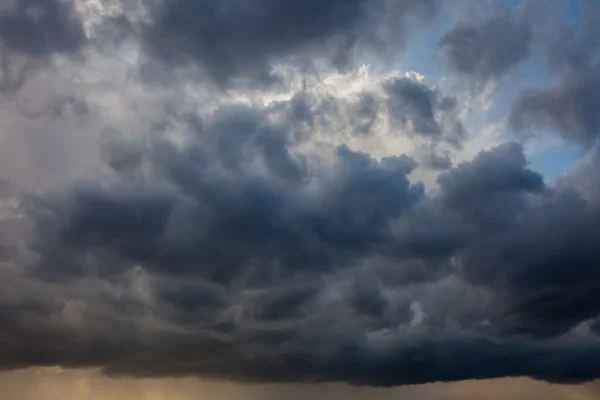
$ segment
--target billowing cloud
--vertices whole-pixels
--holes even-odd
[[[151,179],[127,187],[122,184],[76,186],[65,193],[32,197],[27,213],[37,232],[27,264],[33,280],[47,289],[19,296],[4,307],[3,317],[7,322],[5,368],[53,363],[69,366],[99,366],[112,375],[157,376],[197,375],[248,381],[347,381],[355,384],[392,385],[523,375],[546,380],[571,382],[595,378],[598,345],[594,336],[578,337],[568,333],[579,324],[597,318],[600,308],[591,295],[596,286],[594,233],[598,198],[579,189],[595,183],[587,168],[596,168],[595,158],[555,187],[546,187],[540,174],[528,169],[522,146],[512,142],[481,153],[473,160],[459,165],[438,177],[440,194],[426,197],[420,184],[411,184],[407,176],[417,165],[406,155],[377,160],[340,146],[324,168],[291,152],[286,127],[270,124],[258,110],[240,107],[215,112],[183,151],[160,140],[149,150],[154,172]],[[35,334],[55,337],[50,346],[25,339]],[[72,295],[49,303],[52,292],[68,287]],[[460,296],[449,309],[442,291]]]
[[[151,9],[152,21],[144,30],[144,43],[150,55],[170,65],[196,63],[214,80],[225,83],[237,77],[248,78],[266,84],[278,81],[276,65],[287,59],[303,65],[315,54],[339,67],[346,67],[352,60],[357,46],[385,47],[390,45],[392,37],[396,43],[402,43],[410,17],[427,21],[436,15],[440,2],[436,0],[419,1],[411,0],[402,0],[390,2],[376,0],[324,1],[306,1],[298,3],[276,0],[224,3],[211,0],[198,2],[187,0],[170,0],[161,2]]]
[[[379,61],[382,54],[368,53],[363,45],[379,43],[378,49],[399,49],[389,36],[412,31],[414,21],[433,21],[439,2],[357,0],[348,2],[202,1],[108,2],[104,3],[17,1],[1,11],[0,36],[11,58],[0,100],[0,355],[0,370],[59,365],[64,368],[93,368],[117,377],[201,377],[246,382],[345,383],[378,386],[522,376],[554,382],[576,383],[600,377],[600,303],[593,294],[600,285],[597,221],[600,217],[599,151],[594,148],[571,170],[552,182],[527,161],[537,143],[511,141],[504,130],[492,139],[485,134],[492,100],[481,106],[463,80],[387,69],[386,64],[352,68],[351,54]],[[525,6],[459,22],[440,42],[452,67],[481,81],[497,81],[531,55]],[[586,69],[564,56],[557,86],[534,88],[520,95],[506,127],[548,126],[568,139],[589,143],[597,134],[595,57],[589,56]],[[1,28],[17,22],[31,30],[18,36]],[[124,28],[116,37],[106,32],[111,23]]]

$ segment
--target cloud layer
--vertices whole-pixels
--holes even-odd
[[[600,153],[592,145],[598,131],[594,24],[584,25],[585,35],[563,42],[562,55],[548,59],[548,82],[518,92],[501,124],[515,131],[544,128],[589,150],[577,166],[552,182],[528,163],[531,142],[505,132],[491,140],[477,121],[487,110],[471,87],[460,86],[467,75],[480,83],[479,91],[497,85],[549,44],[537,34],[544,28],[534,2],[487,8],[482,18],[465,13],[433,44],[445,57],[454,83],[385,67],[424,22],[433,23],[445,5],[437,2],[359,0],[318,2],[177,0],[93,3],[61,0],[45,2],[19,0],[3,8],[0,17],[4,89],[0,103],[3,122],[0,205],[0,370],[59,365],[68,368],[99,368],[108,375],[144,377],[193,376],[249,382],[347,382],[354,385],[388,386],[445,381],[525,376],[553,382],[577,383],[600,377],[600,302],[593,296],[600,285],[598,240],[600,211]],[[356,66],[370,59],[380,61],[383,69]]]

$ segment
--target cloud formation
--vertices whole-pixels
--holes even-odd
[[[0,370],[59,365],[66,368],[98,368],[110,376],[158,377],[195,376],[244,382],[345,382],[355,385],[388,386],[434,382],[523,376],[554,382],[576,383],[598,378],[600,302],[593,296],[600,284],[597,268],[600,208],[599,153],[595,147],[571,170],[552,182],[528,162],[532,144],[514,141],[505,133],[490,141],[480,123],[488,113],[453,76],[438,78],[367,67],[351,68],[350,55],[363,62],[365,44],[380,43],[378,49],[401,49],[389,40],[391,34],[412,32],[414,20],[432,22],[441,4],[437,2],[359,0],[350,2],[196,1],[111,2],[97,7],[77,1],[18,1],[0,14],[0,39],[14,60],[35,67],[3,76],[11,83],[0,98],[3,128],[0,167]],[[550,127],[568,141],[591,142],[597,133],[595,58],[567,57],[594,37],[592,26],[557,62],[549,84],[519,94],[506,126],[522,130],[530,126]],[[499,80],[533,54],[527,7],[493,8],[482,20],[470,18],[445,31],[439,43],[454,70],[482,81]],[[105,32],[112,23],[127,28],[119,40]],[[17,23],[27,32],[20,35],[5,27]]]
[[[552,130],[559,133],[563,138],[581,144],[588,145],[593,144],[600,131],[600,125],[597,114],[600,108],[600,100],[598,93],[599,73],[598,56],[600,49],[600,33],[597,27],[597,21],[600,15],[597,5],[589,1],[582,1],[580,5],[583,16],[580,24],[572,26],[553,20],[542,32],[541,47],[546,54],[545,61],[551,66],[550,71],[556,76],[553,84],[548,87],[535,87],[524,90],[518,97],[513,106],[510,119],[513,127],[520,130],[533,127]]]
[[[533,38],[534,21],[531,17],[531,2],[523,2],[518,10],[510,10],[496,3],[483,13],[475,11],[476,5],[470,10],[440,39],[438,44],[445,56],[447,63],[454,69],[461,73],[484,81],[499,78],[508,73],[530,56]]]
[[[81,22],[69,3],[59,0],[40,1],[36,0],[16,0],[11,10],[0,17],[0,34],[4,45],[13,50],[34,56],[42,56],[54,53],[73,53],[80,49],[85,41],[85,34]]]
[[[537,88],[524,91],[515,102],[511,118],[512,125],[518,129],[532,127],[551,129],[560,133],[565,139],[584,144],[593,144],[600,131],[600,123],[598,115],[600,108],[600,99],[597,94],[600,83],[600,76],[596,63],[588,67],[572,70],[559,77],[557,82],[551,88]]]
[[[352,60],[356,47],[368,45],[374,48],[391,44],[384,42],[392,32],[394,41],[401,43],[408,32],[404,27],[410,17],[426,21],[434,17],[441,3],[437,0],[418,1],[404,0],[389,2],[377,0],[357,0],[343,1],[333,0],[292,3],[280,0],[240,1],[225,3],[215,0],[197,2],[188,0],[161,1],[151,12],[153,21],[144,30],[144,45],[152,56],[170,65],[197,63],[206,74],[219,83],[225,83],[237,77],[244,77],[267,84],[277,81],[276,65],[287,60],[302,64],[306,63],[306,56],[313,57],[315,51],[325,57],[337,67],[347,67]],[[388,30],[387,35],[374,28],[378,25]],[[393,12],[393,18],[388,17]]]
[[[157,175],[152,181],[132,185],[78,186],[65,193],[34,198],[29,204],[29,217],[37,229],[31,272],[50,287],[82,290],[86,284],[96,288],[74,302],[65,299],[48,306],[44,290],[5,309],[3,316],[10,326],[4,367],[45,364],[44,359],[70,366],[101,365],[108,373],[141,376],[198,375],[249,381],[347,381],[355,384],[390,385],[521,375],[561,382],[595,379],[596,338],[573,338],[568,332],[582,322],[595,320],[600,310],[591,293],[596,289],[594,230],[599,198],[581,192],[579,185],[598,185],[589,170],[597,168],[596,159],[555,187],[546,187],[541,175],[527,168],[522,146],[512,142],[481,153],[473,160],[459,165],[438,177],[440,194],[426,197],[420,184],[411,184],[407,177],[417,164],[405,155],[377,160],[342,146],[336,150],[332,165],[323,171],[289,153],[282,128],[267,125],[256,111],[244,107],[217,112],[186,150],[180,151],[160,141],[151,151]],[[28,330],[24,315],[33,317],[38,334],[55,336],[51,347],[21,339]],[[458,302],[448,309],[439,309],[448,290],[459,296]],[[56,325],[55,319],[65,320],[73,312],[71,325]],[[102,333],[101,326],[114,332],[108,340]],[[478,288],[472,299],[465,292]],[[326,321],[337,314],[335,326]],[[274,131],[280,139],[272,143]]]

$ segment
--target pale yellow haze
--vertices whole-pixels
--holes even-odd
[[[0,400],[168,400],[313,400],[360,400],[364,399],[389,400],[531,400],[587,400],[600,399],[600,383],[570,386],[560,385],[552,385],[527,379],[502,379],[487,381],[473,381],[444,384],[433,384],[383,389],[351,387],[343,384],[313,385],[245,385],[194,379],[109,379],[94,371],[68,371],[57,368],[33,369],[0,374]]]

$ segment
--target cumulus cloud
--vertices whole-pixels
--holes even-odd
[[[279,0],[223,3],[218,1],[202,1],[176,0],[161,2],[151,9],[152,21],[143,31],[144,44],[150,55],[168,64],[177,66],[183,63],[197,63],[205,73],[218,82],[225,83],[237,77],[245,77],[267,85],[278,81],[276,64],[289,59],[301,64],[306,64],[306,54],[313,58],[316,54],[339,67],[345,67],[351,63],[357,46],[387,47],[390,34],[394,34],[393,40],[399,44],[410,29],[405,29],[410,17],[428,21],[435,15],[440,5],[438,0],[417,1],[405,0],[389,2],[376,0],[326,1],[309,1],[294,3]],[[378,24],[386,29],[375,29]]]
[[[541,175],[528,169],[522,146],[513,142],[489,150],[439,176],[439,195],[426,196],[420,184],[411,184],[407,177],[417,164],[406,155],[377,160],[340,146],[325,170],[290,152],[284,128],[270,125],[258,111],[244,107],[217,111],[182,151],[159,140],[149,151],[156,172],[153,179],[127,187],[121,184],[76,186],[67,192],[33,197],[26,213],[36,229],[24,284],[46,287],[5,305],[3,317],[7,322],[5,368],[53,363],[71,366],[99,366],[112,375],[165,376],[193,374],[246,381],[346,381],[356,384],[389,385],[522,375],[554,381],[577,381],[595,378],[596,339],[573,337],[568,331],[600,314],[591,294],[596,287],[594,233],[598,199],[583,196],[578,186],[596,178],[581,171],[552,188],[545,185]],[[23,333],[55,336],[51,347],[23,339]],[[64,291],[67,286],[74,297],[49,302],[51,291]],[[450,291],[459,298],[448,307],[436,291]],[[109,327],[113,333],[109,338],[101,333]],[[25,322],[30,318],[36,321],[35,328]],[[275,131],[279,140],[270,142]]]
[[[431,20],[441,4],[435,2],[358,0],[349,2],[203,1],[110,2],[96,10],[92,3],[18,1],[2,11],[0,37],[13,58],[34,70],[6,69],[7,88],[1,95],[0,234],[0,370],[57,365],[67,368],[100,368],[106,375],[144,377],[195,376],[249,382],[347,382],[354,385],[386,386],[432,382],[522,376],[555,382],[577,382],[598,378],[600,302],[596,301],[600,198],[597,148],[554,183],[528,163],[528,147],[503,136],[495,144],[486,143],[472,113],[485,111],[464,103],[465,95],[444,79],[367,67],[350,69],[349,55],[398,32],[409,33],[415,20]],[[529,34],[520,12],[503,10],[486,19],[461,22],[439,42],[454,68],[483,80],[498,79],[529,56]],[[595,69],[576,75],[574,66],[565,64],[565,79],[550,89],[539,88],[522,95],[511,117],[514,127],[551,126],[568,139],[591,140],[598,129],[594,113]],[[18,37],[1,28],[17,22],[31,31]],[[128,27],[118,39],[105,32],[110,23]],[[480,146],[472,157],[461,146]],[[281,85],[264,85],[275,77]]]

